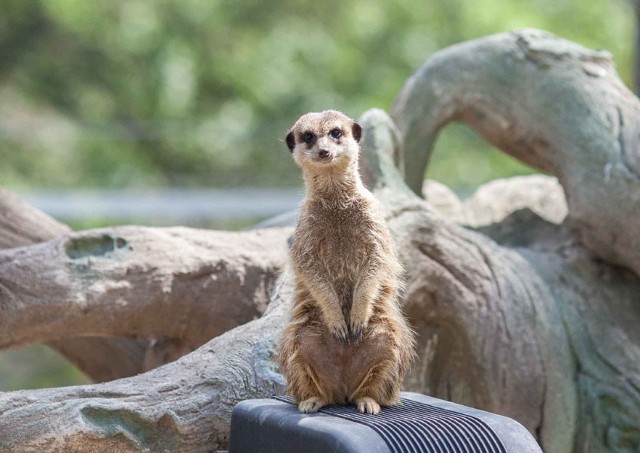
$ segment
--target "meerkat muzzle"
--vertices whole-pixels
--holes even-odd
[[[313,160],[316,162],[323,164],[329,164],[333,162],[336,158],[337,154],[329,150],[325,149],[320,149],[314,153]]]

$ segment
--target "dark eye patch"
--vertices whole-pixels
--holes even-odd
[[[330,131],[330,136],[335,139],[336,139],[340,138],[343,134],[342,130],[338,128],[335,128]]]
[[[310,144],[314,141],[315,137],[316,136],[312,133],[310,132],[306,132],[302,134],[302,139],[305,143]]]

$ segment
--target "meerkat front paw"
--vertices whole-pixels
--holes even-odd
[[[313,397],[305,400],[299,403],[298,408],[300,412],[307,413],[311,413],[316,412],[325,405],[324,401],[318,397]]]
[[[341,322],[334,323],[328,326],[333,336],[344,342],[346,342],[349,338],[349,330],[346,323],[342,320]]]
[[[371,414],[375,415],[379,413],[381,409],[379,404],[373,399],[369,397],[363,397],[355,400],[355,403],[359,412]]]
[[[364,331],[367,327],[367,323],[356,321],[351,320],[349,324],[349,337],[351,341],[357,341],[361,338]]]
[[[365,331],[368,325],[368,320],[356,319],[352,318],[349,325],[349,336],[351,341],[357,341],[361,338]]]

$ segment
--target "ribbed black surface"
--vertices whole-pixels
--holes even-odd
[[[405,453],[506,453],[505,447],[491,428],[484,422],[472,416],[403,398],[400,406],[386,407],[377,415],[359,413],[354,406],[333,406],[322,408],[320,412],[366,425],[378,433],[385,441],[392,452]],[[274,396],[273,398],[287,403],[295,404],[291,398],[283,396]]]

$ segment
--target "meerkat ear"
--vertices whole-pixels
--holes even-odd
[[[353,122],[352,127],[352,135],[355,140],[355,141],[359,143],[362,135],[362,128],[357,122]]]
[[[290,152],[292,153],[295,146],[295,140],[293,131],[291,131],[287,134],[286,138],[286,142]]]

